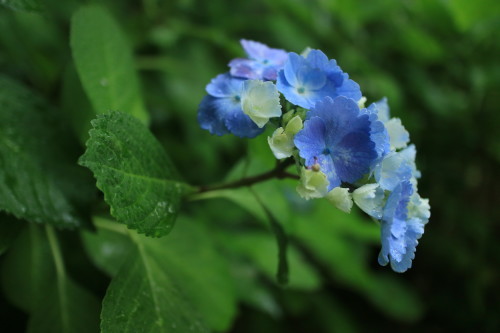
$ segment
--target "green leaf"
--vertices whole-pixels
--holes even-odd
[[[53,110],[46,105],[40,98],[19,84],[5,77],[0,77],[0,198],[0,209],[5,211],[21,219],[25,219],[31,222],[48,223],[63,227],[72,227],[81,225],[84,221],[77,211],[81,208],[76,205],[84,204],[88,187],[85,183],[85,169],[76,166],[76,143]]]
[[[23,227],[24,226],[24,222],[16,219],[11,216],[4,214],[0,213],[0,255],[4,253],[8,249],[11,244],[16,238]]]
[[[43,8],[39,1],[37,0],[2,0],[1,3],[3,5],[14,10],[22,11],[35,12],[41,11]]]
[[[98,116],[96,120],[92,121],[93,128],[90,132],[90,138],[87,143],[87,150],[80,160],[80,164],[92,170],[97,181],[97,186],[104,194],[105,200],[111,207],[111,214],[120,222],[125,223],[128,227],[150,236],[159,237],[168,234],[171,230],[180,207],[181,196],[189,190],[189,185],[175,180],[178,176],[170,160],[159,143],[148,129],[135,118],[127,114],[118,112],[111,112],[110,114]]]
[[[114,110],[119,110],[133,115],[144,123],[148,122],[149,117],[143,102],[139,86],[139,82],[132,54],[132,50],[127,42],[126,37],[113,17],[104,9],[97,6],[89,5],[82,8],[75,13],[71,22],[71,44],[74,61],[84,89],[92,103],[96,113],[101,114]]]
[[[51,227],[46,226],[46,233],[38,226],[31,224],[24,231],[8,253],[3,268],[3,284],[4,290],[9,299],[14,304],[30,314],[26,332],[35,333],[73,333],[96,332],[98,328],[99,301],[94,296],[71,280],[66,274],[62,260],[61,254],[54,231]]]
[[[147,238],[129,233],[119,224],[101,219],[96,219],[97,235],[86,234],[84,238],[87,249],[93,261],[102,266],[115,261],[123,261],[119,253],[128,253],[125,266],[129,265],[129,257],[137,256],[138,264],[137,271],[130,271],[122,267],[121,272],[110,272],[116,276],[112,283],[116,280],[126,279],[122,275],[139,275],[128,279],[152,279],[152,283],[160,289],[165,288],[167,293],[173,292],[175,296],[179,292],[185,295],[185,299],[181,304],[188,302],[186,312],[190,306],[197,310],[213,330],[222,331],[228,329],[236,313],[236,293],[226,264],[216,252],[207,230],[202,226],[196,225],[194,221],[182,218],[179,224],[169,237],[160,239]],[[136,303],[136,299],[119,300],[117,294],[112,297],[117,297],[110,306],[115,308],[109,313],[117,313]],[[159,316],[155,316],[153,322],[163,322],[168,330],[172,323],[179,325],[171,316],[162,312]],[[156,302],[155,298],[164,298],[162,292],[158,293],[148,292],[149,302]],[[151,264],[153,272],[147,275],[144,267]],[[155,312],[152,306],[149,310],[145,307],[144,311]],[[128,288],[125,284],[112,288]],[[125,249],[125,238],[128,238],[128,248]],[[159,306],[170,308],[170,303]],[[157,326],[156,330],[161,331],[161,327]],[[125,289],[121,292],[127,295]],[[142,297],[139,292],[137,297]],[[109,271],[109,267],[104,270]],[[111,326],[111,316],[109,320]]]

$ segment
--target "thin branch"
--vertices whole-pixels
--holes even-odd
[[[257,175],[248,177],[232,182],[218,185],[200,186],[197,193],[202,193],[210,191],[243,187],[250,186],[273,178],[282,179],[286,178],[299,179],[298,176],[293,174],[286,171],[286,168],[293,165],[293,159],[289,158],[277,164],[275,168],[267,172]]]

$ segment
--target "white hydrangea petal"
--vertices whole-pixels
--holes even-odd
[[[357,206],[369,215],[377,219],[381,219],[383,214],[383,209],[385,201],[385,195],[384,190],[380,188],[379,184],[367,184],[362,186],[355,190],[352,194],[353,199]]]
[[[402,124],[400,118],[392,118],[384,124],[388,132],[390,138],[390,142],[391,150],[400,149],[405,148],[410,140],[408,132]]]
[[[378,119],[383,122],[386,123],[390,118],[390,109],[388,103],[388,101],[386,97],[385,97],[380,100],[374,103],[377,110]]]
[[[421,198],[419,194],[416,192],[410,197],[410,201],[408,205],[408,218],[413,219],[418,219],[423,224],[427,223],[430,217],[430,208],[429,199]]]
[[[331,203],[337,208],[346,213],[350,213],[351,209],[353,205],[352,196],[348,189],[340,187],[336,187],[329,192],[326,196],[326,199]]]
[[[327,189],[329,184],[327,177],[323,172],[319,171],[315,171],[310,169],[302,168],[300,178],[300,182],[296,189],[301,197],[307,200],[314,198],[319,198],[324,197],[328,193]]]
[[[271,137],[268,137],[268,143],[273,153],[277,159],[281,159],[286,158],[292,156],[294,147],[293,136],[291,138],[282,127],[280,127],[274,131]]]
[[[243,83],[243,90],[241,96],[241,104],[243,112],[249,116],[255,124],[261,128],[266,125],[270,118],[275,117],[280,117],[282,112],[279,100],[279,93],[276,87],[272,82],[268,81],[265,82],[260,80],[248,80]]]

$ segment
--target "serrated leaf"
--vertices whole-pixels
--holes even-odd
[[[182,196],[190,188],[187,184],[177,181],[177,173],[162,147],[149,130],[135,118],[130,115],[119,112],[112,112],[105,115],[101,115],[92,122],[93,128],[90,132],[90,138],[87,142],[87,149],[85,153],[80,159],[80,164],[92,170],[97,181],[97,186],[104,193],[105,201],[111,206],[111,213],[118,221],[126,224],[129,228],[134,229],[149,236],[159,237],[168,234],[172,228],[179,210]]]
[[[158,239],[147,238],[135,235],[130,238],[128,233],[122,233],[127,230],[115,222],[96,218],[97,234],[85,233],[84,240],[88,253],[96,264],[101,267],[117,261],[124,262],[118,253],[127,253],[126,265],[128,265],[130,256],[140,251],[140,260],[156,263],[156,274],[160,274],[159,282],[173,284],[178,291],[185,295],[185,301],[189,302],[202,316],[211,328],[218,331],[224,331],[229,327],[236,313],[236,293],[226,265],[220,256],[215,252],[214,247],[206,229],[190,220],[182,219],[177,227],[169,237]],[[135,298],[124,300],[118,302],[112,306],[126,308],[130,302],[135,303]],[[137,274],[129,271],[123,273],[123,268],[119,273],[106,267],[105,271],[116,277],[123,274]],[[173,319],[164,319],[157,322],[169,322]],[[141,263],[142,267],[148,263]],[[120,312],[118,308],[113,312]],[[142,279],[149,278],[143,275]],[[154,312],[152,307],[149,311]]]
[[[65,129],[55,113],[36,95],[14,81],[4,77],[0,77],[0,198],[0,209],[14,215],[18,218],[27,220],[31,222],[48,223],[63,227],[73,227],[82,224],[83,220],[77,212],[79,207],[75,206],[85,200],[86,186],[84,180],[86,170],[77,166],[76,161],[74,141],[70,133]]]
[[[42,10],[42,6],[38,0],[2,0],[0,3],[1,4],[5,6],[14,10],[23,11],[33,12],[37,12]]]
[[[9,251],[3,266],[3,285],[4,291],[11,302],[30,314],[26,332],[35,333],[74,333],[94,332],[98,330],[98,316],[99,302],[94,296],[71,280],[67,275],[64,269],[60,252],[53,231],[48,227],[47,234],[52,233],[52,240],[47,237],[43,229],[30,223]]]
[[[149,117],[144,105],[139,86],[139,82],[132,55],[132,50],[128,44],[126,37],[113,17],[103,8],[93,5],[80,8],[74,15],[71,22],[71,46],[74,61],[84,89],[88,96],[97,114],[103,114],[115,109],[133,115],[144,123],[148,122]]]

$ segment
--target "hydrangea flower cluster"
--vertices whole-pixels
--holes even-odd
[[[233,59],[229,64],[230,69],[228,73],[218,75],[206,87],[207,94],[199,106],[198,120],[202,128],[216,135],[233,134],[239,137],[252,138],[262,133],[269,122],[277,127],[268,140],[271,151],[277,159],[294,158],[300,177],[297,191],[304,199],[324,198],[343,211],[350,212],[354,203],[367,214],[380,222],[382,245],[378,260],[381,265],[390,264],[394,271],[403,272],[411,267],[418,241],[430,216],[429,200],[419,197],[417,185],[420,174],[415,163],[416,150],[414,145],[409,144],[409,135],[399,118],[391,118],[388,104],[385,98],[366,107],[360,88],[337,64],[335,60],[329,59],[321,50],[306,50],[301,55],[269,47],[259,42],[242,40],[241,44],[248,58]]]

